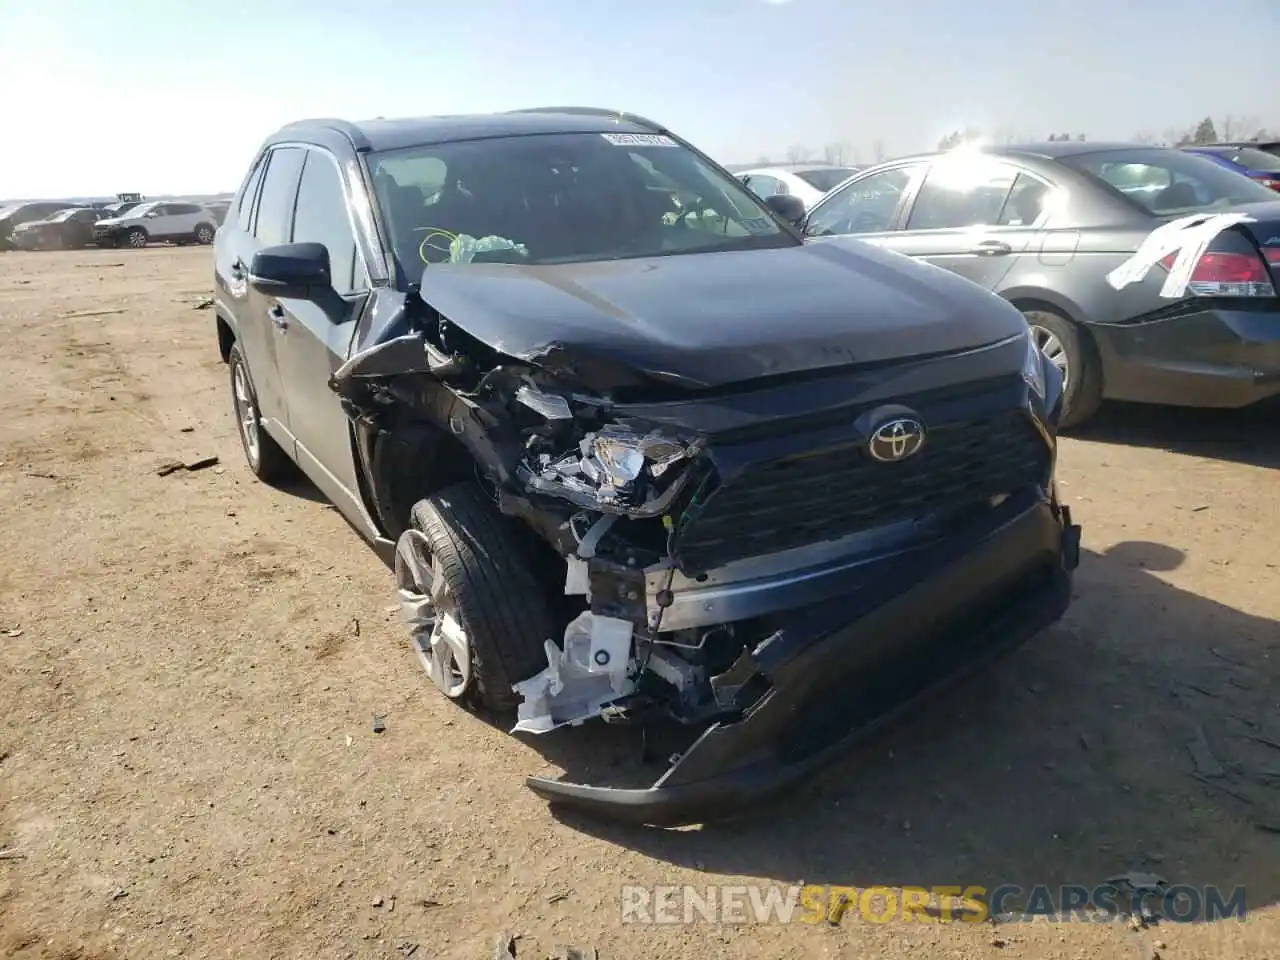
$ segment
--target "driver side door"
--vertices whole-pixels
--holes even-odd
[[[927,163],[923,161],[911,161],[869,172],[822,198],[805,219],[804,232],[807,238],[819,240],[837,237],[852,237],[893,249],[909,201],[925,174]]]

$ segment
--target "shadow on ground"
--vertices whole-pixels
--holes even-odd
[[[1221,410],[1165,407],[1143,404],[1107,403],[1092,420],[1067,434],[1072,438],[1128,446],[1164,449],[1177,453],[1280,469],[1280,404],[1268,403],[1241,410]]]
[[[986,673],[964,682],[902,725],[860,749],[796,794],[729,822],[673,831],[615,825],[565,813],[561,819],[580,830],[673,864],[726,875],[857,886],[904,885],[1096,884],[1129,869],[1158,874],[1174,884],[1246,886],[1248,910],[1274,903],[1280,895],[1280,731],[1273,706],[1280,686],[1273,667],[1280,656],[1280,626],[1171,587],[1153,573],[1180,565],[1181,553],[1161,544],[1132,542],[1084,556],[1076,583],[1077,599],[1065,619]],[[573,780],[635,765],[636,734],[596,725],[534,743]],[[651,782],[663,769],[657,766],[634,778]]]

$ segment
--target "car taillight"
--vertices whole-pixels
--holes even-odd
[[[1276,295],[1265,261],[1255,253],[1212,251],[1207,251],[1200,256],[1193,269],[1188,284],[1188,292],[1194,295],[1210,297],[1272,297]],[[1172,269],[1179,254],[1174,253],[1164,258],[1161,262],[1167,269]]]

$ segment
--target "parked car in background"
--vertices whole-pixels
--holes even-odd
[[[126,201],[119,201],[107,204],[104,208],[104,212],[107,217],[120,217],[139,206],[145,201],[139,200],[130,200]]]
[[[795,164],[755,168],[741,172],[737,175],[750,190],[763,199],[776,195],[788,195],[797,197],[808,209],[828,192],[858,171],[858,167],[821,164]]]
[[[89,207],[74,207],[64,209],[43,220],[30,221],[17,227],[13,235],[14,245],[29,250],[66,249],[88,246],[94,242],[94,226],[104,216],[102,211]]]
[[[300,468],[394,564],[397,594],[417,657],[443,696],[516,720],[515,730],[537,734],[597,717],[640,723],[674,716],[701,736],[650,790],[619,789],[534,778],[528,785],[550,801],[651,823],[696,823],[803,780],[891,709],[901,713],[942,682],[990,662],[1059,618],[1069,603],[1080,537],[1053,484],[1060,380],[1012,306],[955,276],[867,246],[807,244],[782,218],[802,215],[796,197],[757,198],[729,173],[662,126],[618,111],[570,107],[482,116],[290,124],[265,141],[214,244],[216,344],[229,369],[229,393],[249,470],[269,482]]]
[[[986,149],[969,149],[900,159],[866,170],[822,200],[803,220],[802,229],[811,238],[849,236],[947,268],[1002,296],[1022,310],[1046,355],[1060,368],[1066,385],[1065,427],[1084,422],[1106,398],[1192,406],[1241,407],[1280,393],[1280,196],[1204,157],[1173,149],[1070,141]],[[1191,266],[1187,285],[1172,279],[1174,298],[1163,294],[1177,255],[1164,258],[1138,281],[1116,289],[1107,276],[1135,256],[1154,229],[1188,215],[1228,214],[1237,210],[1253,218],[1224,228]]]
[[[66,202],[54,201],[31,201],[12,204],[0,210],[0,249],[14,249],[13,235],[17,227],[32,221],[43,219],[56,213],[67,206]]]
[[[1280,140],[1258,140],[1256,141],[1233,141],[1223,142],[1207,145],[1213,147],[1226,147],[1249,148],[1261,150],[1274,156],[1280,156]]]
[[[231,204],[231,200],[218,200],[209,202],[203,205],[213,214],[217,226],[221,226],[224,221]]]
[[[216,230],[216,219],[211,211],[200,205],[185,202],[151,201],[140,204],[122,215],[101,220],[95,225],[94,241],[102,246],[119,246],[144,247],[150,242],[196,243],[211,244]]]
[[[1251,146],[1198,146],[1181,148],[1186,152],[1206,157],[1235,172],[1240,173],[1273,190],[1280,192],[1280,156]]]

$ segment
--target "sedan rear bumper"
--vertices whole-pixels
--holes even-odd
[[[1098,340],[1104,360],[1105,395],[1111,399],[1195,407],[1240,408],[1280,395],[1280,299],[1265,309],[1205,309],[1165,319],[1129,325],[1095,325],[1090,328]]]
[[[979,538],[955,538],[922,551],[906,583],[899,562],[878,582],[870,581],[853,594],[797,611],[788,624],[739,661],[768,688],[735,722],[716,722],[648,789],[616,789],[530,777],[528,787],[553,804],[619,820],[660,825],[694,824],[730,814],[788,789],[834,759],[851,744],[913,708],[945,686],[1020,645],[1060,618],[1070,602],[1073,573],[1079,558],[1079,532],[1066,509],[1042,500]]]

